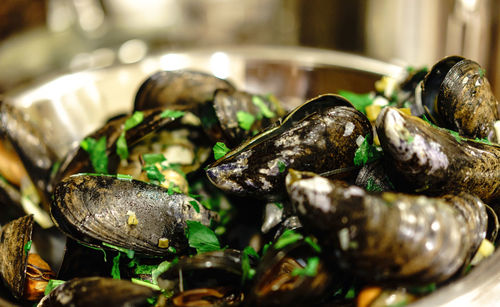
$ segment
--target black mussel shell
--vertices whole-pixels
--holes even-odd
[[[261,131],[285,114],[278,101],[274,102],[264,96],[258,95],[253,95],[249,93],[241,91],[223,90],[217,90],[214,97],[213,106],[223,133],[228,146],[236,146],[246,139],[252,136],[257,132]],[[253,116],[253,123],[248,127],[242,126],[239,119],[242,114],[248,116]],[[266,112],[262,112],[263,108]]]
[[[51,205],[51,215],[58,228],[70,237],[84,243],[99,246],[102,242],[126,248],[148,255],[165,255],[169,253],[168,247],[173,246],[180,254],[187,249],[187,240],[185,236],[186,220],[197,221],[208,226],[211,219],[217,219],[216,214],[206,209],[194,199],[184,194],[170,194],[166,188],[140,181],[125,179],[120,179],[112,176],[75,175],[64,180],[55,187],[54,199]],[[138,223],[129,223],[131,213],[136,217]],[[193,207],[192,202],[196,202],[199,212]],[[159,246],[160,239],[166,244]]]
[[[20,299],[23,295],[25,283],[26,271],[29,250],[28,247],[31,243],[32,232],[33,228],[33,215],[28,215],[12,221],[2,227],[0,231],[0,274],[5,284],[9,289],[15,298]]]
[[[148,287],[141,286],[125,280],[97,277],[88,277],[86,278],[76,278],[66,282],[55,289],[41,300],[38,306],[43,307],[53,307],[64,306],[85,307],[92,306],[96,307],[100,306],[104,307],[117,306],[151,306],[147,300],[157,294],[157,292]]]
[[[227,81],[206,73],[195,71],[189,71],[161,71],[157,72],[148,78],[140,87],[136,95],[134,105],[134,110],[145,110],[160,107],[164,108],[185,109],[195,111],[203,104],[213,100],[214,94],[217,89],[222,89],[235,90],[234,86]]]
[[[287,178],[287,188],[290,196],[306,226],[323,239],[320,244],[333,246],[338,253],[340,266],[351,270],[364,279],[380,282],[413,285],[420,285],[448,280],[467,264],[484,237],[486,228],[485,207],[477,197],[469,196],[458,201],[446,201],[461,196],[450,196],[443,199],[392,193],[370,194],[356,186],[350,186],[318,176],[296,174]]]
[[[289,168],[321,172],[338,169],[348,168],[354,166],[354,154],[358,147],[356,140],[360,137],[364,137],[371,133],[371,126],[367,118],[353,107],[348,101],[338,95],[322,95],[305,103],[287,115],[280,125],[269,128],[242,144],[208,167],[206,173],[211,182],[216,186],[226,192],[273,200],[283,198],[285,194],[284,180]]]
[[[380,159],[370,163],[365,164],[360,170],[356,178],[355,183],[357,185],[364,188],[365,190],[378,192],[385,191],[391,191],[395,189],[391,181],[382,160]]]
[[[143,120],[138,125],[126,131],[125,136],[128,148],[132,146],[151,133],[169,125],[176,125],[174,118],[160,116],[164,109],[145,110]],[[96,140],[106,136],[106,154],[109,160],[108,171],[115,174],[120,159],[116,152],[116,143],[124,128],[124,124],[128,117],[121,117],[108,123],[100,129],[88,136]],[[62,162],[50,181],[52,187],[63,179],[69,176],[77,173],[94,172],[89,155],[83,148],[79,147],[68,154]]]
[[[422,103],[426,114],[435,124],[458,132],[462,135],[472,138],[487,138],[491,141],[496,141],[494,130],[494,123],[500,119],[500,104],[494,96],[487,79],[484,75],[484,71],[479,64],[471,60],[456,56],[451,56],[444,59],[434,65],[422,84]]]
[[[9,139],[20,158],[28,174],[40,193],[44,204],[48,204],[50,197],[49,184],[52,167],[57,160],[57,156],[49,147],[41,134],[40,130],[25,118],[25,114],[19,109],[7,103],[2,103],[0,109],[0,117],[2,124],[2,129]]]
[[[210,302],[210,306],[233,305],[239,304],[243,300],[242,287],[242,253],[237,250],[227,249],[225,250],[208,252],[189,257],[183,257],[157,278],[158,284],[161,288],[173,291],[174,295],[171,299],[174,306],[185,306],[180,303],[181,302],[187,306],[195,306],[198,299],[198,304]],[[180,276],[182,276],[182,291],[179,290]],[[204,297],[199,296],[200,293],[204,293]]]
[[[277,250],[274,246],[269,248],[263,256],[257,268],[255,277],[247,299],[247,306],[303,306],[307,304],[316,304],[325,296],[331,281],[331,277],[321,256],[317,265],[315,274],[312,276],[299,274],[294,276],[293,271],[296,269],[303,269],[309,257],[314,257],[319,256],[302,240],[300,240]]]
[[[376,126],[378,135],[387,163],[398,178],[393,183],[402,183],[412,191],[421,193],[439,195],[448,193],[453,194],[463,191],[476,195],[486,202],[500,198],[500,146],[462,138],[451,134],[446,130],[437,128],[414,116],[407,115],[391,106],[383,109],[377,119]]]

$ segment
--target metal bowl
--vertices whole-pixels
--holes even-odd
[[[355,55],[309,48],[267,47],[248,46],[205,49],[169,52],[150,56],[133,64],[116,63],[108,67],[58,75],[29,86],[10,91],[5,95],[5,101],[24,110],[29,120],[41,130],[48,144],[60,158],[73,148],[88,134],[101,126],[111,117],[131,111],[136,91],[141,83],[152,73],[159,70],[194,69],[201,70],[232,81],[238,88],[257,93],[273,93],[291,107],[296,106],[307,99],[323,93],[335,93],[341,89],[359,92],[367,92],[373,90],[374,82],[384,75],[389,75],[397,78],[405,74],[402,67],[389,64]],[[486,260],[465,277],[446,286],[413,304],[411,306],[485,306],[500,301],[500,255],[497,251],[493,256]]]

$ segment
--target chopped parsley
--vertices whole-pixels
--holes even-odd
[[[119,172],[116,176],[117,179],[126,180],[130,181],[131,180],[134,178],[130,175],[124,174],[119,174]]]
[[[250,264],[250,260],[249,256],[252,256],[258,259],[260,257],[257,253],[252,247],[248,246],[243,250],[243,251],[241,259],[242,271],[242,283],[243,283],[247,280],[251,280],[255,275],[256,271],[252,268]]]
[[[361,94],[359,94],[344,90],[340,90],[338,93],[339,95],[344,97],[345,98],[350,102],[351,102],[356,109],[366,115],[366,111],[365,108],[373,103],[374,98],[373,97],[371,93]]]
[[[260,114],[267,118],[272,118],[276,116],[274,112],[269,109],[265,102],[261,97],[257,95],[253,95],[252,98],[252,103],[259,108],[259,114]]]
[[[160,291],[161,290],[159,286],[148,281],[143,280],[135,278],[131,278],[131,282],[139,285],[151,288],[155,290]]]
[[[191,221],[186,221],[187,226],[186,231],[186,236],[188,240],[189,246],[196,249],[197,253],[201,253],[219,250],[221,249],[219,241],[217,237],[214,232],[209,228],[196,221]]]
[[[57,161],[52,165],[50,173],[50,177],[56,176],[55,175],[58,171],[61,165],[61,161]]]
[[[123,253],[127,255],[128,258],[130,259],[134,258],[135,252],[135,251],[121,247],[117,246],[104,242],[102,242],[102,245],[116,250]]]
[[[161,118],[164,118],[169,117],[174,119],[177,118],[181,117],[185,115],[185,112],[183,111],[175,110],[165,109],[160,115]]]
[[[281,210],[283,209],[283,204],[279,202],[276,202],[273,204]]]
[[[102,136],[98,141],[90,137],[88,137],[81,141],[80,145],[82,149],[84,149],[89,155],[91,163],[96,173],[103,174],[108,174],[108,158],[106,152],[106,137]]]
[[[377,147],[371,144],[370,145],[369,139],[371,139],[371,135],[369,134],[364,138],[363,142],[358,148],[355,153],[354,158],[354,165],[357,166],[365,165],[366,164],[374,161],[378,159],[382,156],[381,152],[377,150]]]
[[[134,268],[134,273],[138,275],[145,274],[151,274],[154,269],[157,268],[157,265],[137,265],[135,269]]]
[[[166,159],[164,155],[160,153],[161,154],[143,154],[142,156],[143,162],[144,160],[145,165],[152,165],[166,161]]]
[[[374,192],[382,192],[384,189],[382,187],[375,183],[375,180],[373,178],[369,178],[367,182],[366,189],[367,191]]]
[[[166,261],[161,262],[156,268],[157,269],[153,269],[151,274],[152,276],[153,283],[157,284],[157,278],[163,273],[167,271],[170,267],[174,265],[178,262],[178,258],[174,258],[174,259],[172,262]]]
[[[103,248],[99,247],[96,247],[82,243],[77,241],[77,243],[86,247],[94,250],[101,251],[103,252],[104,261],[107,262],[107,256],[106,252]]]
[[[479,68],[479,74],[482,79],[485,75],[485,71],[486,73],[485,69],[481,68]]]
[[[307,259],[307,263],[306,267],[302,268],[296,268],[292,271],[291,275],[294,276],[308,276],[312,277],[316,275],[319,262],[319,257],[312,257]]]
[[[50,279],[48,282],[47,286],[45,288],[44,293],[45,297],[46,295],[50,294],[51,291],[60,285],[65,283],[65,281],[63,280]]]
[[[32,240],[30,240],[24,245],[24,249],[25,255],[28,255],[32,245]]]
[[[144,117],[144,116],[143,112],[139,111],[135,111],[131,117],[130,117],[125,121],[123,130],[118,139],[116,143],[116,152],[120,157],[123,161],[123,159],[127,159],[129,154],[128,149],[128,148],[125,136],[126,131],[136,126],[143,121]]]
[[[307,236],[306,238],[305,236],[304,242],[305,242],[312,247],[315,251],[319,253],[321,252],[321,248],[313,238],[309,236]]]
[[[411,293],[420,295],[424,295],[432,292],[436,290],[436,283],[430,283],[430,284],[423,286],[419,286],[411,287],[407,290]]]
[[[191,200],[193,201],[189,201],[189,202],[193,208],[194,208],[197,213],[201,212],[200,211],[200,209],[197,201],[195,200]]]
[[[491,145],[492,145],[491,141],[486,137],[481,139],[479,138],[475,138],[474,141],[477,142],[486,144]]]
[[[263,256],[265,255],[270,246],[272,246],[273,243],[271,241],[267,243],[263,246],[261,254]]]
[[[236,114],[239,127],[247,131],[249,131],[255,120],[255,116],[247,112],[243,111],[238,111]]]
[[[146,172],[146,174],[149,180],[153,183],[160,184],[164,181],[165,181],[165,177],[155,165],[148,165],[143,168]]]
[[[111,271],[111,275],[113,279],[121,279],[120,268],[119,269],[120,262],[120,258],[121,254],[119,251],[118,253],[113,259],[113,265]]]
[[[214,145],[213,150],[215,160],[217,160],[221,158],[229,152],[230,150],[225,144],[221,142],[218,142]]]
[[[302,239],[303,239],[303,236],[299,233],[298,233],[293,230],[289,229],[283,232],[283,233],[276,242],[274,246],[277,249],[281,249]]]
[[[283,161],[279,160],[278,159],[278,164],[279,172],[282,173],[284,172],[286,168],[286,164]]]

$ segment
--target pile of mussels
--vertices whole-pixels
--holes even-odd
[[[39,301],[38,306],[264,306],[312,304],[330,306],[403,306],[466,274],[469,269],[493,251],[499,226],[496,213],[500,204],[500,103],[495,99],[481,67],[473,61],[456,56],[443,59],[429,71],[415,71],[390,94],[380,83],[370,105],[357,105],[358,96],[321,95],[286,113],[276,97],[238,91],[228,82],[203,73],[191,71],[164,71],[153,74],[140,86],[131,115],[114,118],[87,138],[61,162],[43,142],[43,135],[25,119],[21,111],[6,103],[1,106],[2,129],[25,167],[57,229],[67,237],[64,258],[56,274],[35,251],[44,247],[32,245],[33,232],[41,231],[30,214],[7,222],[4,217],[17,214],[4,214],[0,236],[0,271],[4,284],[18,304]],[[7,180],[2,180],[2,202],[20,203]],[[0,298],[0,304],[12,304]]]

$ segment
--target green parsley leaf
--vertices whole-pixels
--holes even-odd
[[[119,264],[120,266],[120,259],[121,253],[119,252],[113,259],[113,265],[111,271],[111,275],[113,279],[121,279]]]
[[[61,165],[61,161],[57,161],[52,165],[50,173],[50,177],[56,176],[55,175],[58,171]]]
[[[24,251],[26,255],[28,255],[32,245],[32,240],[29,240],[24,246]]]
[[[197,201],[193,200],[188,202],[193,206],[193,207],[198,214],[200,211],[200,209]]]
[[[279,160],[278,163],[279,172],[282,173],[284,172],[286,168],[286,164],[283,161]]]
[[[423,286],[417,286],[408,288],[408,291],[411,293],[419,295],[424,295],[432,292],[436,290],[436,283],[430,283],[430,284]]]
[[[89,156],[93,167],[96,173],[104,174],[108,174],[108,158],[106,152],[106,137],[104,136],[98,140],[88,137],[81,141],[80,145],[85,151],[89,153]]]
[[[459,143],[461,143],[463,139],[462,138],[459,134],[458,132],[452,130],[448,130],[449,133],[453,136],[454,136],[455,140]]]
[[[403,299],[402,301],[396,302],[392,304],[386,306],[389,307],[403,307],[408,305],[408,303],[407,299]]]
[[[167,250],[172,253],[177,253],[177,251],[175,247],[171,246],[169,246]]]
[[[125,180],[129,181],[134,179],[133,178],[131,175],[123,174],[119,174],[119,172],[116,176],[117,179]]]
[[[220,244],[218,239],[214,232],[209,228],[201,224],[200,222],[187,220],[186,222],[187,226],[186,232],[186,236],[188,239],[189,246],[196,249],[198,253],[202,253],[212,251],[220,250]]]
[[[128,118],[125,122],[124,127],[124,131],[130,130],[132,128],[136,126],[143,121],[144,117],[144,116],[143,112],[139,111],[135,111],[132,115],[132,116]]]
[[[280,209],[280,210],[283,209],[283,204],[279,202],[275,202],[274,205]]]
[[[165,177],[155,165],[148,165],[143,168],[146,172],[148,178],[151,182],[161,184],[164,180],[165,182]]]
[[[160,115],[161,118],[167,118],[165,117],[175,118],[173,119],[181,117],[185,115],[185,112],[183,111],[175,110],[165,109]]]
[[[481,78],[483,78],[485,74],[486,70],[485,72],[485,69],[481,68],[479,68],[479,74]]]
[[[375,180],[373,178],[369,178],[367,182],[366,189],[367,191],[374,192],[382,192],[383,190],[383,188],[375,183]]]
[[[152,165],[166,161],[166,159],[164,155],[160,153],[158,154],[143,154],[142,157],[145,164],[146,165]]]
[[[356,109],[366,115],[366,113],[365,108],[368,106],[372,104],[374,99],[370,93],[363,94],[359,94],[348,91],[343,90],[339,90],[339,95],[344,97],[345,98],[350,102],[351,102]]]
[[[102,245],[116,250],[120,252],[122,252],[126,254],[129,259],[130,259],[134,258],[135,252],[135,251],[121,247],[117,246],[104,242],[102,242]]]
[[[477,142],[486,144],[491,145],[492,145],[491,141],[486,137],[481,139],[479,138],[475,138],[474,141]]]
[[[321,248],[313,238],[309,236],[307,236],[306,238],[305,236],[304,242],[305,242],[312,247],[315,251],[319,253],[321,252]]]
[[[103,252],[104,262],[107,262],[107,256],[106,252],[103,248],[99,247],[96,247],[85,244],[77,241],[77,243],[86,247],[94,250],[101,251]]]
[[[260,113],[265,117],[268,118],[272,118],[276,116],[274,112],[269,109],[265,102],[261,97],[257,95],[253,95],[252,98],[252,103],[259,108]]]
[[[354,165],[359,166],[372,162],[378,159],[382,156],[381,152],[377,150],[377,147],[371,144],[370,145],[369,139],[371,139],[371,137],[369,133],[365,138],[363,142],[358,148],[355,153],[354,160]]]
[[[276,249],[280,249],[286,246],[294,243],[304,238],[303,237],[300,233],[298,233],[293,230],[289,229],[284,232],[283,233],[276,242],[274,246]]]
[[[179,187],[174,184],[173,182],[169,182],[168,191],[167,190],[168,195],[173,195],[174,193],[178,194],[182,194],[182,192]]]
[[[217,161],[219,159],[228,153],[230,150],[225,144],[221,142],[218,142],[214,145],[213,149],[214,157]]]
[[[351,287],[347,292],[345,296],[346,299],[352,299],[356,297],[356,291],[354,287]]]
[[[271,241],[267,243],[263,246],[261,254],[263,256],[265,255],[270,246],[272,246],[273,243]]]
[[[319,262],[319,257],[310,257],[312,258],[308,258],[306,267],[302,268],[296,268],[292,271],[291,275],[294,276],[308,276],[312,277],[316,275]]]
[[[255,269],[252,268],[250,264],[250,260],[249,255],[256,257],[258,259],[259,257],[255,250],[251,247],[247,245],[243,251],[241,259],[242,271],[242,283],[243,283],[247,280],[251,280],[254,276],[256,272]]]
[[[253,124],[255,120],[255,117],[251,114],[247,112],[243,111],[238,111],[236,114],[239,126],[243,129],[248,131],[251,127]]]
[[[138,275],[143,274],[143,275],[147,274],[151,274],[153,270],[157,268],[157,265],[137,265],[137,266],[134,271],[134,273]]]
[[[116,152],[122,160],[127,159],[129,155],[127,142],[126,141],[125,135],[125,131],[123,131],[117,140],[116,145]]]
[[[157,268],[152,271],[152,279],[155,284],[157,284],[157,280],[158,276],[159,276],[168,270],[171,266],[175,265],[178,261],[178,258],[173,258],[175,259],[171,261],[173,262],[165,261],[161,262],[157,267]]]
[[[44,295],[46,296],[46,295],[50,294],[51,291],[60,285],[65,283],[65,281],[63,280],[50,279],[44,291]]]

